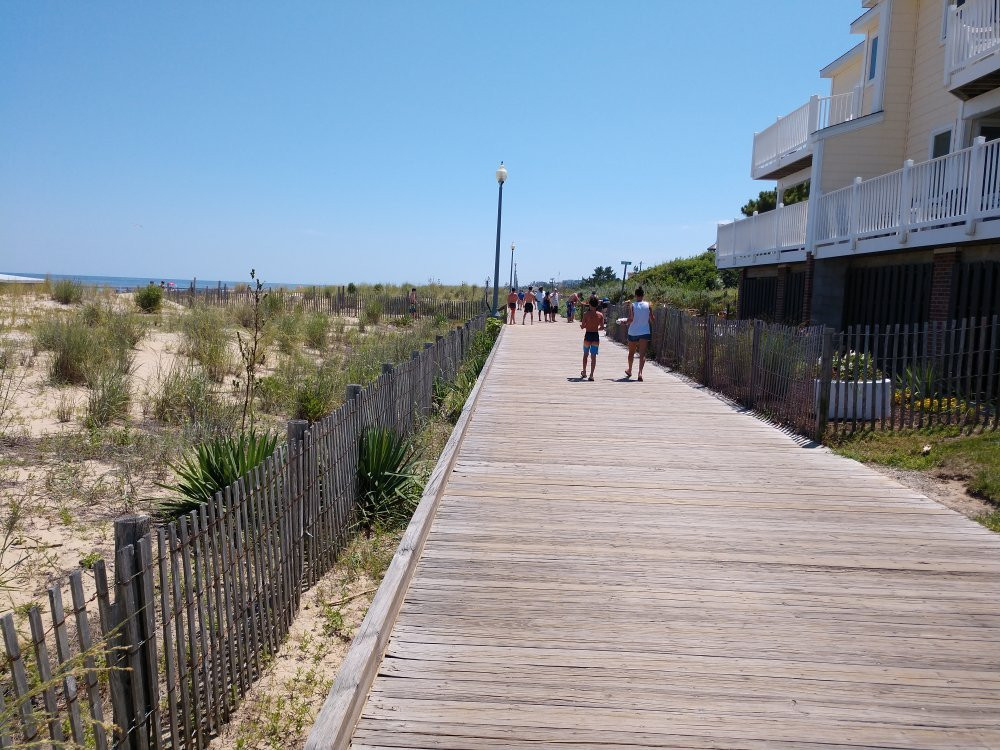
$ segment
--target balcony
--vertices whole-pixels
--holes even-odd
[[[754,136],[753,156],[751,173],[752,179],[777,179],[810,166],[812,158],[812,145],[810,136],[817,131],[857,118],[861,115],[862,89],[860,85],[850,92],[826,97],[813,96],[810,100],[786,116],[778,118],[776,122]]]
[[[1000,86],[1000,4],[1000,0],[967,0],[964,5],[949,7],[945,63],[946,85],[951,92],[963,100],[967,100]]]
[[[779,205],[776,209],[741,220],[719,225],[717,236],[716,263],[719,268],[726,268],[804,260],[805,254],[808,200],[787,206]]]
[[[948,245],[1000,238],[1000,140],[988,142],[979,137],[973,146],[917,165],[909,160],[902,169],[867,180],[857,179],[851,185],[801,203],[739,221],[718,225],[716,265],[721,269],[803,260],[808,249],[816,259]],[[812,237],[807,232],[807,215],[812,224]]]

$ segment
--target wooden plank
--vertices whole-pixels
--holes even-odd
[[[174,648],[172,627],[174,607],[170,595],[171,591],[166,533],[162,527],[157,532],[159,581],[160,585],[162,637],[166,685],[167,720],[172,748],[178,748],[180,735],[178,716],[178,676]]]
[[[85,740],[84,731],[78,699],[78,693],[76,679],[67,666],[73,659],[66,624],[66,618],[62,598],[62,592],[58,586],[53,586],[48,589],[48,595],[53,625],[53,633],[55,638],[57,659],[62,673],[63,696],[65,701],[71,738],[73,742],[82,745]]]
[[[91,634],[89,617],[86,607],[81,571],[77,570],[70,575],[70,585],[78,642],[83,659],[84,675],[95,747],[99,750],[107,750],[107,734],[104,724],[103,707],[99,690],[95,656],[96,647]]]
[[[0,624],[2,628],[7,660],[10,666],[13,690],[17,701],[17,710],[21,718],[21,726],[25,742],[33,742],[40,739],[31,701],[31,695],[25,665],[23,659],[17,632],[13,619],[13,615],[9,613],[0,618]]]

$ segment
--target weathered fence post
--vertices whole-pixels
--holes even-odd
[[[303,552],[303,546],[306,523],[306,504],[304,495],[306,482],[304,453],[305,445],[304,439],[308,424],[307,420],[296,419],[287,421],[286,429],[288,452],[290,481],[287,486],[288,496],[287,500],[293,521],[292,540],[293,547],[292,556],[294,563],[294,584],[296,592],[300,589],[305,570],[305,556]]]
[[[157,671],[158,658],[152,612],[154,606],[151,551],[149,537],[150,517],[142,515],[130,515],[115,520],[114,529],[116,569],[115,574],[115,600],[110,612],[110,624],[113,668],[110,673],[112,690],[127,698],[114,704],[114,722],[125,734],[124,748],[148,748],[153,735],[157,737],[155,745],[159,747],[159,683]]]
[[[386,362],[382,364],[381,369],[382,374],[386,376],[386,380],[382,387],[388,390],[388,396],[387,400],[390,412],[388,418],[393,430],[398,430],[398,414],[399,412],[397,400],[398,399],[395,378],[391,377],[394,371],[394,364]],[[349,394],[348,399],[352,398]]]
[[[704,348],[703,376],[702,380],[703,384],[710,388],[712,387],[712,382],[714,343],[714,316],[706,312],[704,329],[705,333]]]
[[[751,355],[750,370],[751,379],[749,393],[749,397],[747,406],[752,408],[756,405],[758,385],[761,383],[760,363],[760,347],[763,322],[759,320],[754,320]]]
[[[825,434],[828,420],[833,364],[833,338],[834,332],[832,328],[825,327],[822,334],[822,345],[819,372],[817,402],[816,425],[814,437],[817,442],[821,442]]]

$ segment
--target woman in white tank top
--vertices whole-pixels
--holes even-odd
[[[639,353],[638,382],[644,381],[642,375],[648,347],[651,340],[652,326],[654,319],[653,311],[648,302],[644,301],[644,291],[641,286],[635,289],[635,298],[629,307],[627,323],[628,327],[628,368],[625,376],[630,379],[632,375],[634,357],[637,349]]]

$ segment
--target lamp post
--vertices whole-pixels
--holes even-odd
[[[492,315],[497,318],[499,296],[498,287],[500,252],[501,224],[502,212],[502,192],[504,183],[507,177],[507,171],[502,161],[496,172],[496,178],[499,186],[498,193],[498,206],[495,261],[494,285],[493,296]]]
[[[627,275],[627,269],[629,265],[633,265],[631,261],[623,260],[621,262],[623,266],[623,273],[621,291],[621,301],[624,302],[625,288],[626,279]]]
[[[515,243],[511,242],[511,260],[510,269],[509,284],[509,288],[514,288],[514,257]]]

